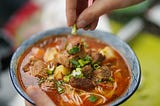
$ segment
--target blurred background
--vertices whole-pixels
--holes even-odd
[[[114,34],[118,36],[132,47],[139,59],[141,65],[142,77],[141,83],[138,89],[132,97],[128,99],[125,103],[121,104],[121,106],[159,106],[160,104],[159,98],[160,86],[159,82],[160,80],[160,19],[160,0],[145,0],[144,2],[137,5],[122,9],[117,10],[107,15],[102,16],[98,25],[97,29],[106,31]],[[9,66],[11,57],[15,50],[24,40],[28,38],[33,34],[37,32],[55,28],[63,26],[66,26],[65,11],[65,0],[0,0],[0,106],[24,106],[24,101],[22,97],[18,95],[11,82],[9,75]]]

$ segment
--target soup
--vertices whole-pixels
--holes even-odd
[[[27,49],[20,58],[18,64],[18,69],[17,73],[20,84],[24,90],[30,85],[36,86],[38,85],[58,106],[75,106],[79,105],[84,106],[88,105],[92,106],[97,105],[106,105],[115,100],[124,94],[130,83],[131,78],[130,71],[122,56],[115,50],[111,47],[105,43],[97,39],[91,37],[83,36],[74,36],[60,35],[58,36],[54,36],[46,38],[38,42]]]

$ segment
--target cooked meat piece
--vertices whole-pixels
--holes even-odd
[[[56,37],[55,41],[57,45],[56,44],[56,49],[59,51],[64,50],[66,46],[67,39],[64,37]]]
[[[32,76],[34,76],[40,78],[46,78],[47,76],[46,69],[47,71],[47,65],[41,60],[35,59],[31,59],[29,63],[26,65],[25,65],[23,69],[25,73],[26,71],[28,73]]]
[[[74,55],[74,57],[78,57],[82,58],[86,56],[87,55],[87,51],[86,53],[85,48],[83,43],[80,39],[79,41],[71,42],[69,42],[66,48],[66,49],[68,52],[72,49],[76,47],[78,47],[80,49],[77,53],[73,54],[70,55]]]
[[[70,50],[70,49],[74,47],[72,46],[79,46],[77,45],[81,43],[81,38],[77,37],[73,38],[73,37],[70,38],[68,38],[68,43],[66,47],[66,50]]]
[[[93,63],[96,63],[101,62],[105,59],[105,55],[104,57],[101,53],[96,52],[92,52],[91,55]]]
[[[66,52],[68,51],[64,51],[60,53],[55,56],[55,63],[61,64],[62,65],[68,68],[69,67],[71,67],[70,64],[71,66],[70,62],[69,57],[70,59],[70,55]]]
[[[70,85],[73,87],[87,91],[94,89],[95,85],[94,84],[90,79],[84,78],[71,78],[70,81]]]
[[[87,65],[82,68],[82,72],[86,78],[91,78],[93,69],[91,66],[92,65]]]
[[[111,76],[111,72],[107,66],[103,66],[98,69],[93,71],[93,79],[96,81],[101,80],[105,81],[106,80]]]

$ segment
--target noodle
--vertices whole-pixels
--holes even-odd
[[[112,96],[114,93],[117,87],[117,82],[114,82],[113,87],[113,89],[108,93],[107,93],[106,97],[108,98],[112,97]]]
[[[84,101],[90,97],[90,95],[94,95],[98,97],[99,99],[96,103],[96,105],[102,104],[106,102],[107,100],[104,96],[96,93],[93,93],[87,92],[83,90],[78,89],[79,92],[82,92],[80,93],[76,92],[77,89],[74,88],[68,84],[65,84],[66,91],[64,92],[66,93],[61,94],[61,96],[64,102],[67,102],[71,104],[80,105],[84,103],[82,102]],[[99,87],[99,89],[103,90],[103,88]],[[83,97],[83,100],[82,100],[82,96],[84,96],[86,97]],[[69,97],[70,98],[67,97],[68,95]]]
[[[106,93],[102,90],[104,89],[100,86],[96,86],[98,87],[95,87],[95,90],[100,93],[102,94]]]
[[[77,92],[74,90],[76,89],[71,86],[67,84],[65,84],[66,92],[63,94],[61,94],[62,99],[66,102],[70,102],[68,103],[78,105],[83,104],[83,102],[81,98]],[[69,97],[69,98],[66,96],[67,94]],[[64,98],[64,96],[65,96],[65,97]]]

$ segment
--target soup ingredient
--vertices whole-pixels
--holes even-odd
[[[61,81],[55,81],[55,86],[56,84],[57,90],[60,94],[61,93],[65,92],[63,85],[63,82]]]
[[[45,53],[43,58],[45,62],[47,62],[53,60],[55,55],[58,53],[56,49],[52,47],[53,48],[47,48],[46,52]]]
[[[61,51],[63,52],[59,53],[56,55],[54,60],[53,60],[55,64],[60,64],[67,68],[70,67],[71,67],[70,64],[70,59],[74,58],[73,57],[69,55],[67,51]]]
[[[70,72],[67,68],[62,65],[58,65],[60,66],[57,66],[54,72],[54,78],[58,80],[62,79],[64,75],[66,75],[70,73]]]
[[[78,60],[78,62],[80,65],[82,67],[90,63],[91,61],[91,57],[88,55],[86,56],[85,57]]]
[[[83,76],[82,69],[80,68],[76,68],[76,69],[72,71],[71,75],[74,77],[79,78],[83,78]]]
[[[79,52],[80,52],[80,48],[77,46],[75,46],[69,50],[68,53],[71,54],[75,54]]]
[[[96,63],[94,64],[93,65],[94,70],[95,69],[99,69],[100,67],[100,65]]]
[[[95,81],[99,81],[100,80],[104,81],[108,80],[109,77],[110,79],[111,73],[111,72],[107,66],[103,66],[97,69],[93,72],[93,78]]]
[[[105,58],[105,56],[98,52],[92,52],[91,54],[93,61],[91,62],[96,63],[102,62]]]
[[[108,59],[116,58],[116,57],[113,50],[111,48],[107,47],[106,47],[99,52],[106,57]]]
[[[53,70],[47,70],[47,74],[50,75],[54,74],[53,73]]]
[[[46,69],[47,66],[43,61],[38,59],[34,57],[33,59],[33,56],[30,60],[30,62],[26,64],[23,68],[24,72],[26,72],[30,74],[31,76],[35,76],[39,78],[46,78],[47,76],[47,72],[46,74],[47,67]]]
[[[71,75],[67,75],[63,77],[63,81],[67,83],[70,81]]]
[[[92,69],[91,65],[87,65],[83,67],[82,70],[83,75],[87,78],[91,78],[92,77],[93,67]]]
[[[70,62],[75,68],[79,68],[80,66],[79,62],[74,59],[71,59]]]
[[[84,78],[74,78],[74,77],[70,79],[70,85],[73,87],[87,91],[89,91],[93,89],[94,89],[95,85],[94,84],[90,79]]]
[[[92,95],[87,99],[91,102],[96,102],[98,99],[96,96]]]
[[[77,27],[75,23],[72,27],[71,35],[72,34],[73,35],[77,34]]]

